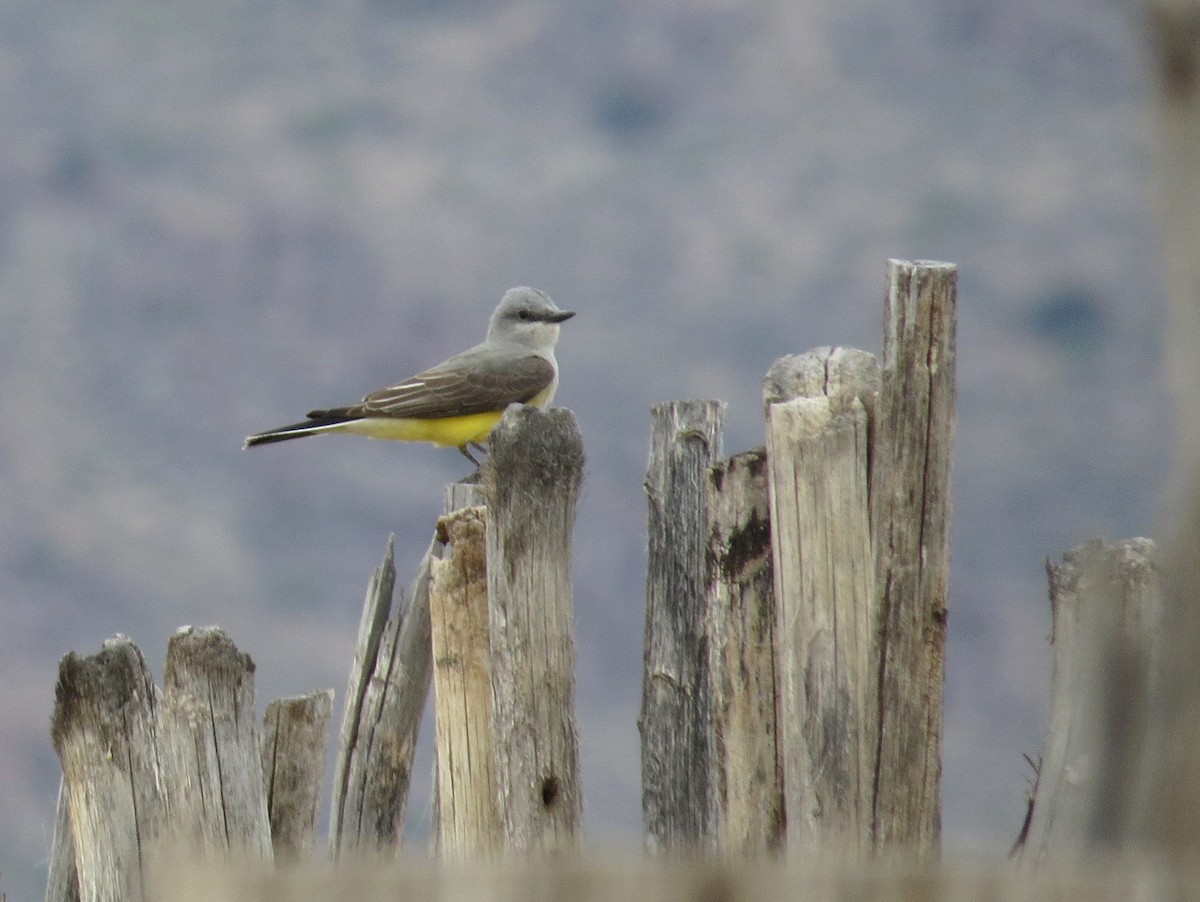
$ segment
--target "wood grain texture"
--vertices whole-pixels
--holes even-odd
[[[889,264],[881,381],[873,445],[871,486],[872,530],[877,555],[876,582],[882,621],[878,650],[871,656],[881,661],[879,756],[875,784],[874,830],[878,848],[925,858],[938,854],[941,828],[940,777],[951,510],[950,474],[955,422],[955,341],[957,269],[953,264],[890,260]]]
[[[351,853],[394,855],[402,843],[404,817],[419,726],[431,678],[430,630],[428,600],[429,563],[433,542],[419,568],[406,604],[402,598],[393,603],[395,576],[393,543],[390,538],[385,558],[373,576],[362,615],[339,742],[330,825],[330,847],[335,857]]]
[[[642,803],[647,848],[652,851],[698,851],[712,849],[719,841],[718,782],[714,741],[715,705],[711,668],[706,577],[709,536],[708,471],[721,458],[721,425],[725,404],[715,401],[683,401],[656,405],[652,410],[652,438],[645,484],[648,501],[648,547],[643,692],[639,726],[642,743]]]
[[[159,752],[167,794],[173,838],[203,854],[259,857],[270,860],[273,853],[263,780],[260,736],[255,710],[253,661],[219,628],[182,627],[168,641],[160,707]]]
[[[499,815],[493,725],[485,529],[485,508],[468,506],[438,520],[439,551],[431,562],[430,603],[436,743],[436,848],[442,858],[484,857],[501,847],[502,834]]]
[[[725,854],[749,859],[777,849],[781,841],[784,827],[781,766],[777,752],[775,640],[775,604],[765,449],[756,449],[716,463],[709,471],[709,542],[706,577],[708,604],[706,633],[710,636],[715,714],[714,733],[718,786],[719,847]]]
[[[840,346],[822,346],[797,355],[790,355],[777,359],[770,368],[763,381],[764,412],[769,413],[770,405],[805,397],[828,397],[836,414],[844,413],[856,398],[872,420],[874,416],[881,379],[879,360],[873,355],[860,349]]]
[[[481,479],[486,499],[487,569],[492,688],[500,810],[507,850],[526,851],[571,847],[580,839],[582,803],[578,740],[574,706],[574,653],[571,581],[571,549],[576,503],[583,476],[584,452],[573,414],[565,409],[542,410],[512,404],[491,436]]]
[[[771,405],[767,430],[777,613],[778,683],[781,731],[780,738],[789,849],[822,848],[851,854],[869,848],[871,832],[870,803],[873,786],[876,668],[870,658],[874,612],[874,557],[869,528],[867,413],[856,397],[842,414],[834,414],[834,401],[823,394]]]
[[[163,836],[167,808],[157,750],[157,710],[160,698],[139,648],[127,637],[119,636],[105,642],[100,652],[90,656],[66,655],[60,662],[51,734],[62,768],[71,821],[80,898],[86,902],[140,902],[144,897],[144,867],[152,845]]]
[[[268,705],[263,722],[262,765],[274,857],[278,860],[298,860],[310,857],[315,847],[316,822],[325,767],[325,755],[332,709],[333,689],[301,696],[274,700]]]

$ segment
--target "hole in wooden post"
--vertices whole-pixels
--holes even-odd
[[[553,776],[549,776],[543,782],[541,788],[541,795],[543,807],[547,809],[551,808],[556,801],[560,793],[560,785],[558,779]]]

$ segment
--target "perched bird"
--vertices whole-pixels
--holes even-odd
[[[545,408],[554,396],[559,377],[554,351],[562,323],[575,313],[559,309],[544,291],[520,286],[506,292],[490,318],[485,341],[399,383],[367,395],[361,402],[345,407],[310,411],[307,420],[246,437],[244,448],[307,436],[343,432],[384,439],[427,442],[446,447],[453,446],[478,466],[467,446],[479,447],[499,421],[506,407],[514,401]]]

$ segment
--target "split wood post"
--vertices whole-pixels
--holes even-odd
[[[719,461],[708,472],[709,541],[706,568],[708,623],[704,631],[713,638],[711,643],[715,717],[714,734],[718,776],[717,799],[720,849],[735,859],[747,859],[776,849],[783,837],[782,771],[778,760],[775,690],[775,610],[765,449],[760,448]]]
[[[274,859],[295,861],[309,858],[315,847],[316,820],[325,765],[325,755],[334,694],[332,689],[307,695],[276,700],[269,704],[264,717],[262,753],[263,780],[266,793]]]
[[[881,661],[879,756],[874,797],[874,831],[877,848],[923,859],[937,858],[940,846],[941,814],[940,786],[951,507],[950,471],[955,421],[955,341],[957,268],[949,263],[889,261],[882,372],[873,444],[871,490],[872,532],[877,556],[876,581],[882,627],[874,660]]]
[[[540,410],[526,405],[511,405],[489,438],[489,454],[481,473],[487,508],[486,531],[492,690],[500,813],[508,851],[548,850],[573,846],[580,839],[582,806],[578,742],[574,708],[574,654],[571,579],[571,543],[578,492],[582,482],[584,455],[573,413],[565,409]]]
[[[789,847],[858,856],[871,847],[871,808],[877,736],[878,664],[871,657],[878,620],[874,588],[875,559],[870,532],[869,481],[869,409],[874,403],[879,367],[871,355],[851,349],[824,348],[775,363],[764,384],[767,407],[767,446],[776,599],[780,741]]]
[[[249,656],[240,651],[221,629],[183,627],[170,637],[164,668],[162,700],[159,706],[159,751],[169,803],[172,834],[204,852],[272,859],[270,827],[264,791],[260,736],[255,714],[254,665]]]
[[[157,692],[139,648],[127,637],[118,636],[105,642],[99,654],[83,657],[70,653],[60,663],[52,725],[52,740],[61,763],[72,828],[80,898],[85,902],[139,902],[143,899],[146,858],[165,830],[166,806],[157,748]]]
[[[1163,534],[1163,613],[1161,637],[1161,678],[1156,680],[1146,713],[1148,729],[1142,744],[1141,769],[1125,776],[1140,799],[1124,830],[1132,844],[1194,863],[1200,835],[1200,691],[1200,485],[1200,291],[1200,127],[1200,0],[1148,0],[1142,7],[1149,54],[1153,124],[1158,143],[1155,171],[1160,235],[1164,244],[1164,281],[1169,303],[1169,325],[1166,330],[1168,373],[1174,396],[1175,465],[1165,495]]]
[[[656,405],[652,410],[653,428],[645,486],[648,499],[648,562],[643,693],[639,723],[642,757],[642,798],[646,845],[652,851],[712,851],[718,840],[717,792],[720,782],[714,745],[715,712],[709,647],[706,572],[709,535],[708,470],[721,458],[721,424],[725,405],[717,401],[680,401]]]
[[[1147,693],[1153,673],[1153,644],[1159,625],[1161,598],[1156,546],[1150,540],[1137,538],[1113,544],[1097,538],[1064,554],[1060,565],[1047,564],[1053,625],[1054,660],[1050,720],[1027,820],[1017,847],[1022,863],[1035,866],[1079,859],[1091,846],[1115,846],[1120,838],[1116,831],[1127,821],[1132,798],[1115,796],[1111,788],[1132,786],[1126,775],[1135,771],[1136,740],[1143,735]]]
[[[336,764],[330,823],[330,848],[335,858],[350,853],[396,854],[403,839],[403,822],[418,732],[431,674],[428,581],[430,552],[423,558],[406,605],[402,598],[393,603],[395,582],[394,543],[390,537],[384,559],[374,574],[366,597],[348,686]]]
[[[437,522],[438,547],[431,562],[430,601],[436,743],[436,849],[445,858],[480,858],[500,849],[502,840],[499,811],[493,726],[485,529],[486,513],[484,507],[472,506],[450,511]]]

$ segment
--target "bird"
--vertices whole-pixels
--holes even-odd
[[[481,448],[509,404],[517,402],[544,408],[552,401],[558,384],[558,367],[554,352],[562,323],[576,314],[559,308],[544,291],[525,286],[508,289],[491,315],[483,342],[401,382],[366,395],[360,402],[347,406],[309,411],[305,420],[246,437],[244,449],[314,435],[349,433],[375,438],[428,443],[444,447],[455,447],[478,468],[479,463],[467,447]]]

